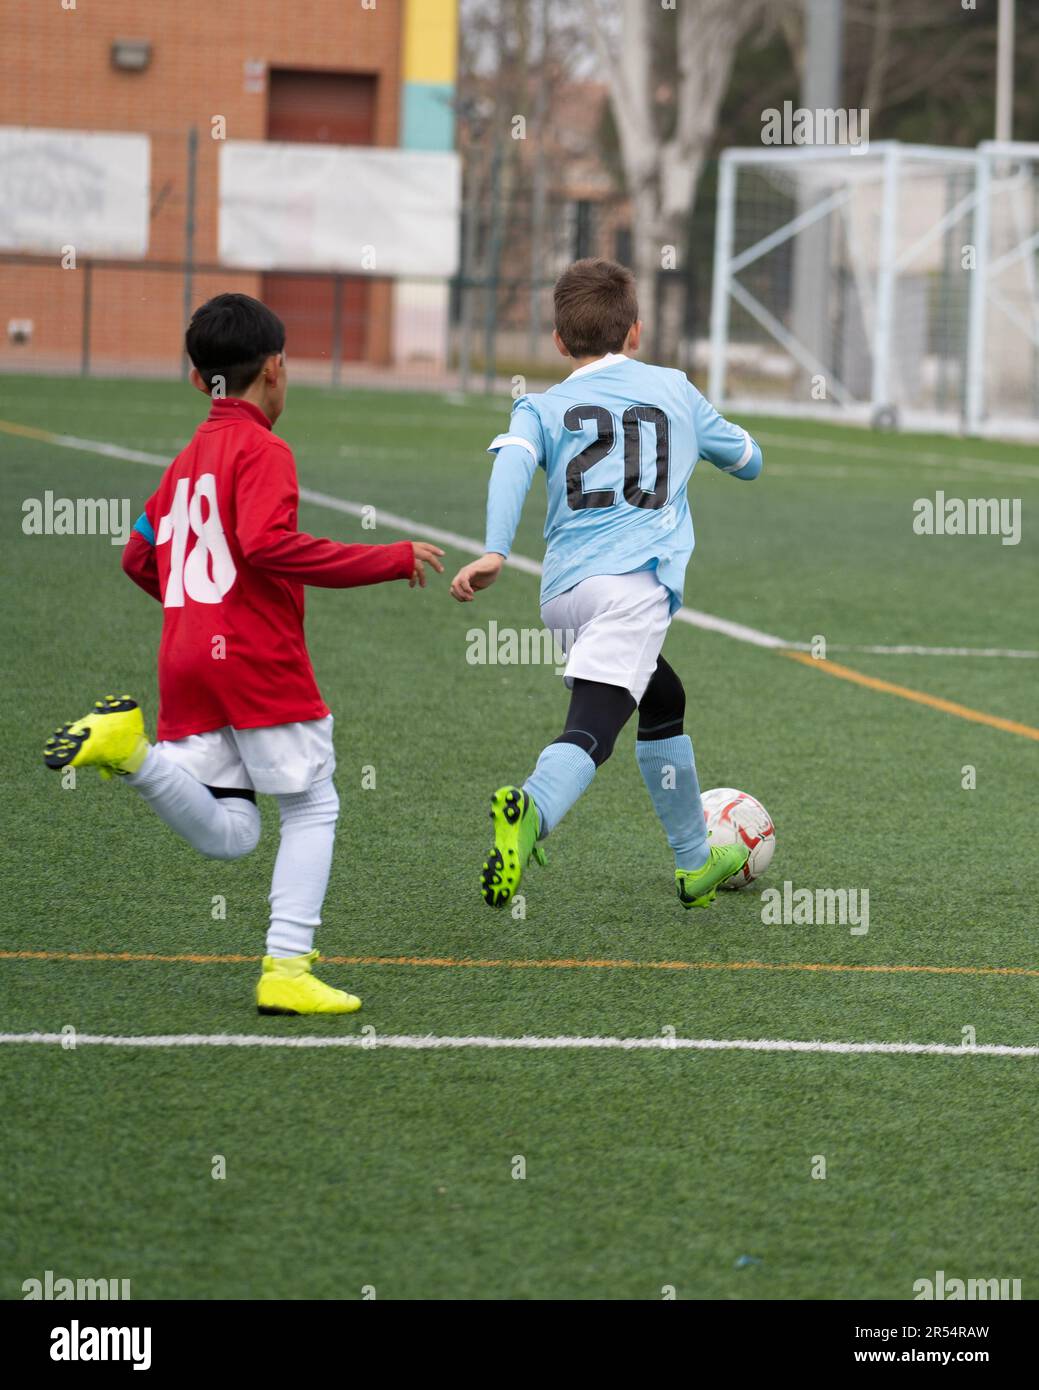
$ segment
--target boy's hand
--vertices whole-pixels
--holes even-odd
[[[492,552],[462,567],[452,582],[450,589],[451,594],[460,602],[472,601],[475,596],[475,592],[487,588],[498,577],[504,564],[504,557],[500,554]]]
[[[436,572],[441,573],[445,570],[437,557],[443,556],[445,552],[431,543],[418,541],[411,542],[413,550],[414,566],[409,582],[409,588],[426,586],[425,563],[429,564]]]

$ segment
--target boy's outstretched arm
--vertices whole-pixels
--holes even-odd
[[[312,536],[297,529],[294,522],[298,496],[294,462],[286,445],[265,450],[241,466],[236,493],[237,512],[235,530],[243,554],[250,564],[267,573],[317,587],[347,588],[406,578],[410,587],[426,587],[425,564],[443,573],[439,557],[445,552],[428,542],[401,541],[388,544],[347,544]]]
[[[485,555],[462,567],[452,582],[450,592],[460,602],[472,601],[476,592],[489,586],[497,577],[510,551],[525,500],[538,464],[531,445],[525,443],[503,442],[497,450],[488,490]]]
[[[748,481],[758,477],[764,465],[760,447],[746,430],[721,416],[698,391],[695,406],[696,429],[701,456],[723,471],[741,480]]]

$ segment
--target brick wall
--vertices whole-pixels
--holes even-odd
[[[188,128],[199,130],[195,248],[197,262],[213,263],[217,247],[217,143],[211,136],[213,116],[225,117],[228,139],[266,138],[268,67],[375,73],[378,79],[373,143],[395,146],[399,131],[402,0],[375,0],[374,10],[355,0],[74,0],[75,9],[63,9],[61,0],[0,0],[0,124],[144,132],[152,136],[152,214],[149,259],[183,259]],[[164,369],[178,361],[183,324],[183,281],[177,273],[98,271],[93,280],[92,356],[96,367]],[[0,363],[13,364],[30,354],[47,363],[78,360],[82,335],[83,278],[79,270],[31,270],[0,263]],[[388,358],[391,287],[378,282],[372,286],[367,356],[375,362]],[[152,45],[151,64],[142,74],[114,69],[109,52],[115,39],[148,39]],[[261,277],[236,272],[221,286],[208,277],[195,283],[195,303],[222,287],[259,294]],[[8,346],[5,326],[12,317],[34,320],[34,340],[29,351]]]

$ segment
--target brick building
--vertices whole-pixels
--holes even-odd
[[[261,295],[286,319],[292,356],[326,362],[335,346],[344,361],[388,363],[394,355],[394,323],[409,292],[407,284],[363,276],[204,270],[217,262],[219,138],[452,149],[457,0],[309,0],[294,6],[279,0],[183,0],[143,5],[139,0],[0,0],[4,44],[0,61],[0,126],[146,134],[151,144],[148,245],[142,268],[108,267],[78,256],[75,268],[59,269],[59,257],[0,257],[0,361],[69,367],[87,350],[93,369],[170,370],[178,361],[186,308],[225,288]],[[33,325],[28,343],[11,342],[11,321]],[[0,164],[0,197],[12,194]],[[188,280],[181,267],[189,257],[197,268]]]

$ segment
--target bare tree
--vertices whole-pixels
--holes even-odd
[[[720,108],[729,84],[736,50],[744,36],[781,10],[783,0],[674,0],[674,5],[657,5],[651,0],[584,0],[601,76],[608,84],[626,186],[633,205],[633,241],[635,269],[643,298],[651,303],[661,269],[671,267],[671,247],[676,270],[685,266],[690,221],[697,184],[714,135]],[[662,358],[674,360],[678,353],[684,295],[669,295],[658,308],[657,348]],[[661,35],[653,28],[662,24],[673,24],[673,93],[660,76]]]
[[[994,0],[979,0],[975,6],[950,5],[944,0],[859,0],[845,0],[846,35],[844,77],[845,100],[868,109],[871,139],[899,138],[937,144],[972,145],[992,134],[997,5]],[[1039,8],[1033,3],[1018,4],[1016,117],[1015,130],[1021,139],[1032,139],[1039,130],[1039,106],[1035,85],[1022,78],[1033,70],[1039,53]]]

